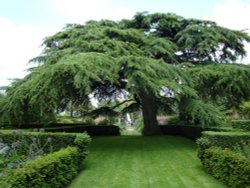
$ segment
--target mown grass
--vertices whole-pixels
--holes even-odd
[[[85,163],[85,168],[68,188],[152,188],[225,188],[224,185],[203,171],[199,160],[196,156],[196,146],[194,142],[185,138],[169,136],[146,137],[140,136],[121,136],[117,137],[102,137],[94,138],[90,148],[90,153]]]

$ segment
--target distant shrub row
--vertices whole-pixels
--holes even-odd
[[[46,131],[44,132],[59,132],[78,133],[84,132],[86,131],[89,135],[94,136],[113,136],[120,135],[120,130],[119,126],[109,125],[91,125],[80,123],[52,123],[47,125],[39,124],[19,125],[13,125],[13,127],[19,127],[27,129],[37,129],[42,128]]]
[[[77,133],[86,131],[89,135],[94,136],[115,136],[120,135],[120,128],[117,126],[109,125],[111,126],[99,126],[101,125],[95,126],[76,126],[77,125],[73,126],[61,127],[45,128],[46,133],[47,132],[60,132]]]
[[[0,185],[7,188],[12,187],[24,188],[29,187],[39,188],[42,187],[54,187],[56,188],[63,187],[68,184],[82,167],[83,160],[86,156],[87,152],[87,147],[90,141],[90,137],[86,134],[55,133],[23,133],[22,135],[4,134],[0,134],[0,138],[7,143],[11,143],[13,140],[17,140],[18,138],[31,137],[38,139],[42,142],[50,137],[52,140],[52,146],[58,151],[42,156],[41,156],[34,160],[24,163],[21,168],[15,169],[7,169],[1,173],[0,180]]]
[[[229,132],[234,131],[233,129],[216,127],[204,128],[197,126],[192,126],[174,125],[165,125],[163,126],[159,126],[163,133],[164,134],[170,135],[181,136],[194,140],[195,140],[201,137],[203,131],[219,131],[217,132],[225,131]]]
[[[41,128],[45,128],[60,127],[77,126],[96,126],[92,123],[80,123],[70,122],[68,123],[61,122],[57,123],[50,123],[46,124],[38,123],[31,124],[33,123],[25,124],[14,124],[10,125],[6,124],[7,125],[3,124],[0,126],[10,128],[23,129],[28,129]],[[105,125],[108,126],[110,125]]]
[[[198,155],[206,171],[211,174],[216,178],[221,180],[230,187],[239,187],[246,188],[249,186],[250,172],[250,132],[218,132],[206,131],[208,132],[203,132],[202,137],[197,140],[198,148]]]
[[[238,129],[242,129],[250,131],[250,120],[233,120],[232,122],[231,120],[232,127]]]

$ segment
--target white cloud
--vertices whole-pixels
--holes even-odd
[[[211,15],[209,19],[216,21],[218,24],[231,29],[242,30],[247,29],[247,31],[250,35],[250,21],[249,23],[250,15],[250,3],[249,1],[239,0],[227,0],[222,3],[216,4]],[[248,55],[243,61],[243,63],[246,63],[250,64],[250,44],[246,44],[246,49],[248,53]]]
[[[62,29],[60,28],[52,28],[49,26],[36,26],[32,25],[24,26],[17,25],[16,23],[9,19],[0,17],[0,53],[1,51],[0,60],[0,86],[7,85],[9,84],[8,78],[23,78],[26,74],[25,69],[29,68],[28,67],[28,61],[32,58],[40,54],[42,50],[39,46],[40,46],[44,37],[51,35]],[[46,6],[49,7],[49,11],[51,11],[60,18],[63,23],[83,23],[88,20],[92,19],[96,20],[105,19],[119,20],[123,18],[128,18],[132,17],[133,13],[126,8],[115,4],[109,0],[46,0]]]
[[[36,56],[41,53],[41,48],[38,48],[41,44],[44,37],[50,35],[54,33],[53,29],[39,27],[31,26],[19,26],[14,23],[9,19],[4,18],[0,18],[0,53],[1,51],[0,60],[0,86],[6,85],[10,83],[9,78],[22,78],[26,73],[25,71],[28,67],[28,61],[32,58]]]
[[[51,9],[55,11],[59,14],[64,17],[64,21],[68,23],[84,23],[85,21],[92,20],[108,19],[115,20],[119,20],[125,18],[130,18],[135,14],[127,8],[114,3],[116,2],[115,1],[111,2],[110,0],[52,0],[50,6]]]

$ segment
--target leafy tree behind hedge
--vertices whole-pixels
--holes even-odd
[[[14,82],[7,90],[7,95],[1,106],[2,119],[11,123],[15,122],[19,123],[42,120],[55,113],[55,109],[63,111],[70,102],[81,104],[89,101],[89,94],[93,94],[98,100],[109,99],[115,99],[126,94],[131,102],[142,108],[144,123],[144,135],[160,134],[156,119],[157,109],[162,106],[170,110],[178,102],[180,116],[184,119],[200,123],[204,126],[216,124],[220,121],[219,111],[211,107],[212,104],[206,104],[207,101],[218,102],[218,96],[223,104],[230,104],[232,100],[236,106],[240,100],[249,98],[250,83],[244,83],[245,80],[249,80],[249,66],[237,65],[226,65],[226,63],[233,63],[239,58],[245,56],[244,41],[250,42],[250,38],[245,32],[232,30],[222,27],[211,21],[195,19],[189,19],[173,14],[158,13],[150,14],[143,12],[135,15],[133,19],[115,22],[110,20],[90,21],[82,25],[78,24],[69,24],[63,30],[52,36],[48,37],[44,40],[44,49],[41,55],[31,60],[37,64],[24,79]],[[114,111],[115,107],[108,110]]]

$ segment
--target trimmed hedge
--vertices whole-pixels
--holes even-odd
[[[15,169],[8,169],[3,173],[1,174],[0,181],[0,185],[7,188],[12,187],[24,188],[29,187],[38,187],[36,188],[45,187],[63,187],[68,184],[82,167],[82,163],[87,153],[87,146],[89,145],[91,138],[85,133],[24,133],[18,134],[0,134],[0,137],[6,145],[19,140],[27,140],[27,144],[32,141],[32,137],[36,139],[39,139],[39,143],[44,143],[49,137],[52,141],[51,144],[56,152],[39,157],[33,161],[25,162],[21,168]],[[20,154],[24,154],[28,148],[22,148],[22,149]],[[43,149],[48,152],[51,151],[49,147]]]
[[[43,188],[49,187],[60,188],[70,183],[70,182],[76,175],[80,168],[82,160],[79,157],[80,155],[77,147],[68,147],[60,150],[60,151],[49,154],[43,157],[40,157],[35,160],[26,163],[22,168],[9,170],[6,175],[2,176],[0,180],[1,185],[7,188],[10,187],[26,188],[29,187],[38,188],[45,187]]]
[[[181,126],[175,125],[177,126],[159,126],[161,130],[163,133],[164,134],[170,135],[181,136],[189,138],[193,140],[195,140],[201,136],[201,132],[204,130],[200,127],[188,126]]]
[[[182,136],[190,139],[195,140],[201,137],[203,131],[226,131],[230,132],[231,131],[235,131],[235,130],[228,128],[214,127],[204,128],[197,126],[190,126],[172,125],[166,125],[162,126],[159,126],[163,134],[179,136]]]
[[[6,124],[2,124],[1,126],[6,128],[19,129],[28,129],[43,128],[56,127],[73,126],[86,126],[91,124],[87,123],[51,123],[47,124],[37,123],[33,123],[28,124],[10,124],[12,125]]]
[[[35,137],[35,138],[40,140],[41,143],[45,143],[49,137],[51,139],[51,143],[54,151],[57,151],[68,146],[77,146],[74,144],[74,140],[75,140],[77,135],[80,134],[84,134],[82,133],[51,133],[31,132],[23,132],[20,134],[10,134],[4,133],[0,134],[0,138],[4,141],[3,142],[9,145],[15,141],[22,139],[24,139],[27,141],[27,145],[28,144],[32,143],[31,137]],[[90,141],[89,135],[85,134],[85,139],[83,143],[83,145],[85,145],[87,147]],[[48,147],[44,147],[45,151],[50,151],[49,144]]]
[[[202,137],[201,138],[197,140],[198,150],[198,157],[202,160],[204,156],[203,157],[206,148],[207,149],[213,146],[224,148],[228,148],[234,150],[235,147],[242,144],[250,144],[250,132],[218,132],[210,131],[206,131],[202,133]]]
[[[76,126],[61,127],[45,128],[45,131],[48,132],[60,132],[77,133],[86,131],[89,135],[94,136],[116,136],[120,135],[120,128],[117,126],[109,125],[111,126],[79,126],[80,125]]]
[[[210,148],[205,150],[204,157],[202,161],[204,167],[207,172],[211,174],[216,178],[221,180],[227,185],[230,187],[239,188],[245,188],[250,187],[250,161],[241,155],[231,151],[227,149],[223,149],[216,147],[212,147]]]
[[[242,129],[250,131],[250,120],[235,120],[231,121],[231,123],[232,127],[238,129]]]

